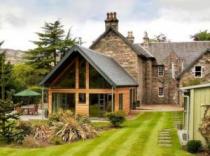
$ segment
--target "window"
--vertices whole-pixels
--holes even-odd
[[[90,79],[89,84],[90,82],[90,87],[91,89],[95,89],[98,88],[96,89],[103,88],[111,88],[111,86],[98,72],[90,65],[89,69],[90,71],[89,70],[90,75]]]
[[[123,110],[123,94],[119,94],[119,110]]]
[[[172,63],[171,66],[172,64],[171,68],[172,78],[175,79],[175,65],[172,61]]]
[[[202,77],[202,67],[200,66],[195,66],[194,71],[194,73],[195,77],[200,78]]]
[[[79,62],[79,88],[85,88],[86,86],[85,87],[86,75],[86,62],[81,56],[79,59],[80,64]]]
[[[163,76],[164,74],[164,66],[163,65],[159,65],[158,68],[158,76]]]
[[[86,103],[86,94],[84,93],[79,93],[79,103]]]
[[[159,87],[158,94],[159,97],[164,97],[164,88],[163,87]]]

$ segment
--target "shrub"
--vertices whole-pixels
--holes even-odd
[[[114,127],[120,127],[125,120],[125,113],[121,111],[119,111],[117,112],[107,113],[106,115],[111,123]]]
[[[18,121],[16,125],[15,130],[16,136],[15,134],[14,140],[15,142],[21,144],[26,136],[31,134],[32,132],[32,124],[31,126],[30,122]]]
[[[49,139],[50,144],[56,145],[60,145],[64,143],[64,141],[62,140],[63,139],[57,136],[55,136],[53,135],[50,139],[50,141]]]
[[[187,151],[191,153],[196,153],[200,151],[202,146],[202,145],[200,140],[190,140],[189,142],[188,140],[187,147]]]
[[[96,129],[84,118],[83,120],[80,116],[77,120],[73,117],[68,117],[70,118],[63,119],[62,122],[53,123],[54,126],[50,129],[53,129],[54,130],[53,134],[56,136],[63,139],[62,140],[62,141],[67,142],[71,142],[82,139],[83,140],[95,137],[96,135],[97,137],[97,133]]]
[[[86,123],[90,124],[91,123],[90,119],[86,116],[82,115],[77,115],[76,117],[76,121],[80,124],[86,124]]]
[[[58,113],[53,113],[55,114],[50,115],[48,121],[50,122],[48,122],[50,126],[53,122],[65,122],[66,118],[68,120],[70,118],[74,117],[73,111],[72,113],[70,110],[65,111],[61,110],[59,110]]]
[[[22,144],[24,147],[34,148],[37,147],[43,147],[47,145],[46,143],[40,141],[35,139],[32,135],[28,135],[30,136],[26,136],[23,141]]]

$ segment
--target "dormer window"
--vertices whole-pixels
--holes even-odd
[[[202,66],[195,66],[194,69],[194,76],[197,78],[201,78],[202,76]]]
[[[160,76],[160,77],[164,75],[164,66],[163,65],[159,65],[158,68],[158,76]]]

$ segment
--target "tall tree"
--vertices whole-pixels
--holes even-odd
[[[52,23],[45,23],[44,27],[42,27],[43,32],[40,32],[36,33],[38,36],[38,41],[33,41],[34,45],[35,44],[36,48],[34,49],[29,50],[26,54],[26,58],[28,62],[35,70],[34,74],[40,79],[48,73],[57,63],[65,54],[68,49],[72,46],[77,43],[76,39],[71,37],[70,30],[68,32],[66,36],[65,37],[65,32],[62,25],[58,19],[57,21],[56,21]]]
[[[201,31],[197,33],[190,37],[195,41],[210,41],[210,33],[206,30],[202,31]]]
[[[10,83],[12,79],[12,65],[8,62],[6,60],[6,56],[4,51],[0,53],[0,82],[1,90],[0,109],[0,138],[2,138],[7,141],[6,142],[10,143],[14,138],[15,137],[13,132],[14,126],[14,120],[18,119],[18,115],[13,113],[11,113],[14,109],[14,105],[11,99],[12,97],[11,91],[7,88]],[[1,41],[0,46],[4,43],[2,42]]]
[[[5,100],[6,91],[5,88],[9,85],[12,80],[12,66],[9,61],[8,63],[6,60],[6,56],[5,51],[4,51],[0,53],[0,79],[1,95],[1,99],[4,100]],[[2,42],[1,41],[0,46],[4,43]]]

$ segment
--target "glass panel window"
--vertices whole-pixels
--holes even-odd
[[[68,68],[63,75],[59,76],[59,78],[52,86],[52,87],[59,88],[75,88],[75,72],[76,74],[75,66],[75,62],[71,64]]]
[[[79,88],[85,88],[85,84],[86,76],[85,78],[86,72],[86,63],[85,58],[84,60],[81,56],[79,59]]]
[[[158,68],[158,76],[163,76],[164,74],[164,66],[163,65],[159,65]]]
[[[164,88],[163,87],[159,87],[158,92],[158,96],[160,97],[164,97]]]
[[[194,68],[195,72],[195,77],[200,77],[198,78],[202,77],[202,67],[200,66],[195,66],[195,70]]]
[[[60,110],[71,110],[73,113],[75,110],[75,94],[59,93],[53,93],[52,96],[52,109],[53,113],[55,113],[59,111]]]
[[[86,94],[84,93],[79,93],[79,103],[86,103]]]
[[[90,87],[91,89],[98,88],[111,88],[111,85],[97,72],[91,65],[89,69],[90,71]]]
[[[119,94],[119,110],[123,110],[123,94]]]

